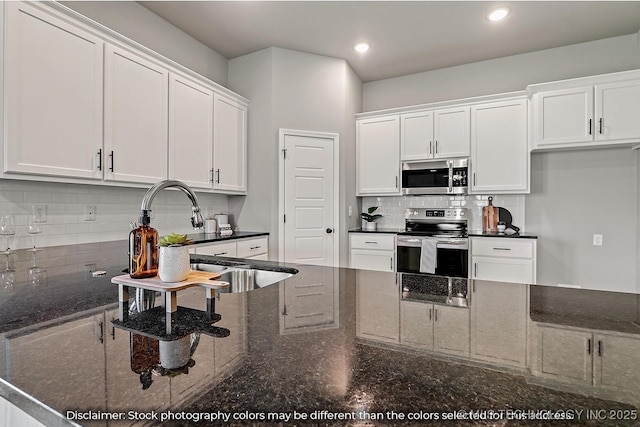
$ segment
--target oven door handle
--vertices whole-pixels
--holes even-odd
[[[451,193],[453,192],[453,161],[448,161],[449,170],[448,177],[448,192]]]

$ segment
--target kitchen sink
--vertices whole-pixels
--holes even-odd
[[[286,279],[297,273],[297,271],[294,272],[274,271],[251,268],[230,267],[221,265],[199,263],[201,264],[192,264],[191,267],[194,270],[210,272],[218,272],[222,273],[220,277],[215,280],[217,280],[230,283],[228,287],[217,291],[221,293],[235,293],[244,292],[268,286]]]

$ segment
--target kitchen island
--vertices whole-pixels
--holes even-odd
[[[117,327],[118,287],[109,281],[126,267],[122,243],[114,242],[93,249],[64,249],[79,261],[58,272],[52,267],[46,285],[37,287],[17,281],[13,288],[0,290],[0,329],[4,359],[0,361],[1,395],[46,425],[166,425],[291,424],[310,423],[328,425],[450,424],[493,425],[508,419],[517,425],[547,425],[552,417],[563,418],[566,425],[637,425],[638,382],[634,383],[640,354],[634,350],[640,331],[637,325],[636,295],[478,281],[476,292],[488,292],[494,307],[476,293],[469,296],[468,308],[405,300],[393,273],[257,261],[250,261],[251,267],[269,270],[296,269],[298,273],[285,280],[250,292],[222,293],[215,298],[215,312],[222,318],[213,325],[230,332],[216,336],[200,333],[189,364],[172,370],[157,366],[157,349],[148,338]],[[510,302],[499,296],[512,291],[525,295],[525,332],[512,343],[526,353],[523,362],[483,358],[493,337],[473,328],[484,308],[497,325],[508,325],[501,315],[510,316]],[[448,351],[447,345],[425,345],[414,337],[428,327],[419,318],[408,316],[405,305],[410,304],[429,320],[430,308],[442,314],[454,312],[457,325],[442,317],[429,326],[439,344],[452,337],[461,342],[461,330],[470,330],[466,350]],[[178,292],[178,305],[204,311],[206,307],[205,289],[195,288]],[[238,260],[192,255],[193,263],[221,263],[231,267]],[[511,337],[505,337],[497,354],[511,354]],[[580,358],[571,352],[558,354],[558,344],[578,347]],[[95,277],[84,269],[93,264],[107,275]],[[596,358],[613,353],[613,366]],[[36,401],[20,396],[14,385]],[[611,381],[620,381],[619,395]],[[616,338],[608,342],[602,336]]]

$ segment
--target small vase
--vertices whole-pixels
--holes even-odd
[[[377,228],[377,223],[375,222],[369,222],[365,221],[364,224],[364,230],[369,231],[375,231]]]
[[[186,280],[190,272],[190,259],[188,246],[161,246],[159,252],[159,258],[158,275],[163,282],[178,282]]]

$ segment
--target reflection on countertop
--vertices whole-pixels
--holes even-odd
[[[107,282],[127,263],[120,244],[106,245],[51,277],[46,287],[36,289],[24,284],[0,293],[1,344],[0,377],[58,411],[151,411],[218,412],[234,416],[249,413],[262,414],[325,411],[366,416],[391,410],[404,413],[485,410],[569,410],[608,409],[633,410],[640,398],[638,374],[633,371],[640,361],[640,331],[615,327],[606,331],[610,324],[633,324],[637,315],[637,296],[597,291],[584,292],[509,283],[470,281],[467,308],[412,298],[405,299],[397,275],[393,273],[261,261],[252,262],[253,267],[298,269],[298,273],[281,282],[248,292],[216,295],[214,326],[230,331],[227,337],[200,334],[198,346],[189,357],[188,368],[165,374],[138,363],[142,360],[157,365],[159,347],[149,340],[147,359],[140,357],[141,339],[111,323],[118,320],[117,286]],[[207,310],[206,291],[200,287],[178,292],[178,306],[200,311]],[[107,277],[94,280],[82,272],[86,263],[108,271]],[[228,263],[245,261],[194,255],[193,262]],[[145,387],[140,373],[151,372],[153,385]],[[635,425],[617,420],[602,420],[601,425]],[[220,425],[224,422],[185,422],[180,425]],[[393,424],[389,419],[369,421],[376,425]],[[53,425],[43,414],[37,414],[45,425]],[[235,419],[238,424],[249,424],[257,420]],[[596,368],[585,373],[579,369],[596,364]],[[107,425],[104,419],[90,425]],[[154,315],[162,320],[161,308]],[[54,425],[64,425],[58,418]]]

